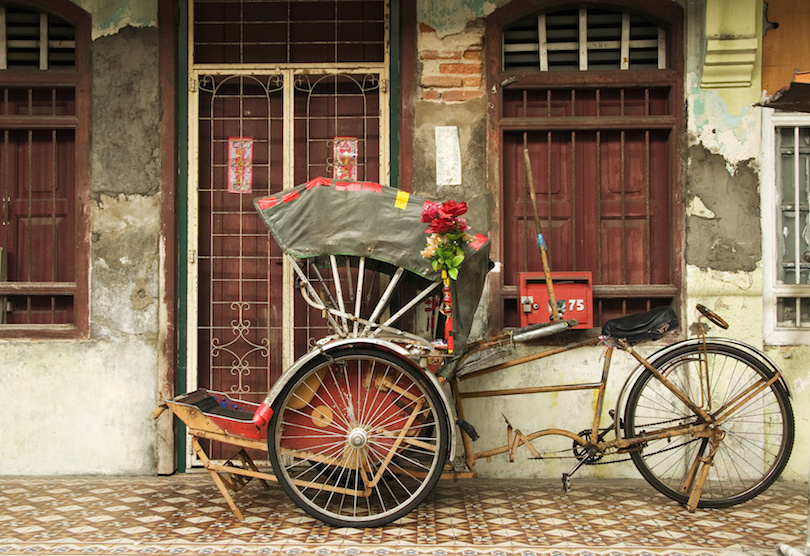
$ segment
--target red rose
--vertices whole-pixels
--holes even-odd
[[[428,203],[425,207],[422,213],[421,218],[421,222],[425,223],[430,222],[434,219],[439,216],[440,210],[440,205],[437,203]]]
[[[449,200],[441,205],[441,210],[445,215],[453,217],[457,217],[462,215],[467,212],[467,206],[465,202],[457,202],[454,200]]]
[[[452,217],[444,216],[443,215],[438,217],[434,218],[430,224],[429,231],[431,233],[445,233],[451,230],[455,227],[456,223],[456,219]]]

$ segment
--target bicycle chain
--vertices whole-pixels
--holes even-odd
[[[655,452],[646,453],[642,457],[646,458],[655,455],[676,449],[700,439],[695,438],[685,443],[664,448]],[[593,466],[600,465],[605,465],[630,461],[633,459],[629,457],[627,458],[619,459],[608,461],[601,461],[597,460],[593,461],[586,461],[585,465]],[[647,427],[651,427],[680,421],[682,419],[671,419],[668,420],[657,422],[647,424]],[[618,449],[615,448],[610,451],[604,451],[599,454],[600,458],[618,453]],[[563,457],[569,457],[575,459],[581,459],[575,455],[571,456],[560,456]],[[566,452],[568,450],[561,450],[557,452],[549,452],[549,454]],[[601,430],[609,430],[614,427],[608,427]]]
[[[685,443],[661,449],[655,452],[646,453],[641,457],[645,458],[662,453],[683,447],[684,446],[699,440],[699,438],[695,438]],[[608,461],[602,461],[586,462],[585,465],[603,465],[631,461],[631,457]],[[603,455],[610,455],[616,452],[604,452]]]

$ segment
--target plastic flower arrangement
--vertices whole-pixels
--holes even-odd
[[[435,271],[444,273],[455,281],[458,277],[459,267],[464,259],[464,246],[474,238],[465,231],[470,228],[462,217],[467,211],[466,203],[449,200],[443,203],[428,203],[422,213],[421,222],[430,224],[425,233],[429,234],[426,248],[420,253],[423,257],[432,259],[432,267]]]

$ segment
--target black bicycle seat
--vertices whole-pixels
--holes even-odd
[[[672,307],[666,306],[653,309],[649,311],[609,320],[603,326],[601,335],[624,340],[631,344],[650,339],[658,339],[668,332],[677,329],[679,325],[679,321]]]

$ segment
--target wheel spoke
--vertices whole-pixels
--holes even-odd
[[[793,444],[793,420],[789,400],[786,393],[769,368],[753,355],[729,345],[709,343],[705,349],[699,344],[686,344],[670,351],[657,361],[653,361],[669,380],[711,416],[722,417],[716,422],[708,422],[709,428],[723,435],[701,494],[700,507],[723,507],[746,501],[766,489],[778,477],[786,463]],[[683,436],[677,438],[648,441],[640,451],[630,453],[635,465],[646,479],[661,492],[680,502],[685,502],[698,469],[696,465],[708,447],[707,438]],[[675,423],[699,424],[700,420],[649,372],[644,372],[633,387],[628,398],[624,423],[625,435],[629,438],[670,426]],[[699,356],[706,355],[705,372],[702,376]]]
[[[268,435],[271,462],[281,485],[297,504],[310,514],[328,523],[345,526],[377,526],[395,520],[412,510],[429,492],[440,476],[449,451],[449,423],[446,411],[435,388],[409,363],[384,352],[356,348],[324,360],[317,360],[299,371],[282,393]]]

